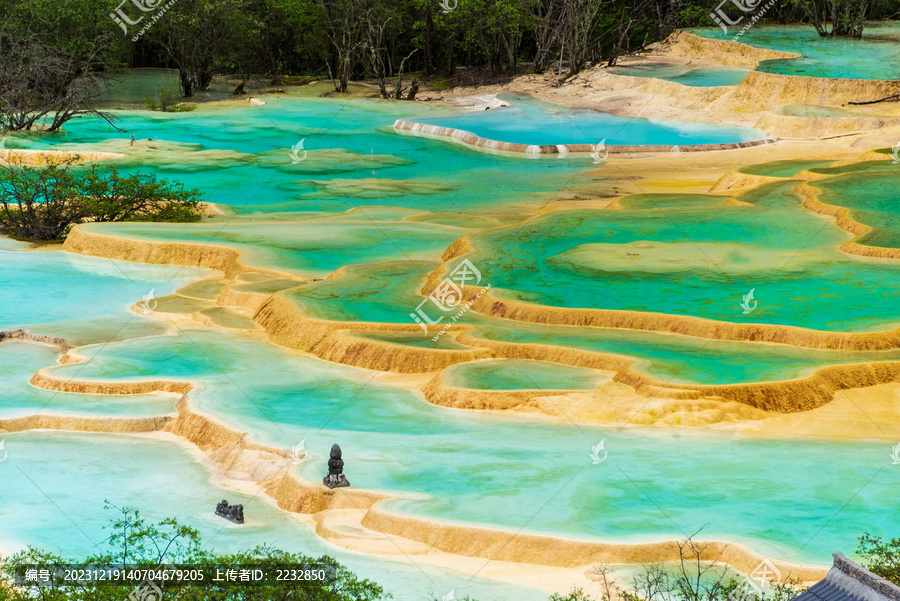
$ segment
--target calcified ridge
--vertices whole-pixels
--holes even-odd
[[[466,285],[463,289],[464,300],[472,303],[471,308],[477,312],[491,317],[543,324],[653,331],[709,339],[786,344],[809,348],[852,351],[893,349],[900,347],[900,328],[878,332],[862,333],[830,332],[797,327],[766,324],[739,324],[696,317],[624,310],[571,308],[529,304],[517,301],[497,298],[489,291],[478,297],[480,287]],[[452,259],[464,256],[472,250],[468,235],[464,235],[450,246],[443,256],[444,263],[430,273],[422,289],[423,296],[430,294],[446,276]]]
[[[649,543],[612,543],[509,531],[504,529],[441,523],[433,520],[393,513],[380,506],[378,502],[397,497],[384,493],[355,489],[331,489],[296,476],[290,451],[251,441],[247,434],[193,409],[189,397],[190,383],[175,381],[104,382],[63,380],[42,372],[31,381],[40,388],[69,392],[103,394],[138,394],[185,391],[176,405],[176,415],[141,418],[90,418],[44,415],[0,420],[0,431],[19,431],[38,428],[71,431],[125,433],[168,432],[192,444],[229,478],[255,482],[282,510],[314,516],[316,534],[345,546],[351,538],[345,530],[335,541],[326,520],[329,511],[352,509],[361,514],[360,527],[370,530],[359,535],[364,538],[372,534],[389,534],[425,545],[430,549],[461,556],[561,568],[577,568],[601,562],[618,563],[644,563],[676,560],[679,556],[678,542],[673,540]],[[750,572],[764,557],[741,545],[712,540],[704,548],[701,559],[724,561],[740,571]],[[780,562],[774,562],[784,574],[807,582],[822,578],[825,570]]]
[[[515,344],[480,339],[470,335],[473,326],[454,324],[446,333],[468,349],[450,350],[409,347],[354,335],[360,332],[422,333],[420,326],[371,322],[341,322],[306,317],[297,306],[281,293],[267,294],[237,291],[232,284],[227,287],[217,302],[254,311],[253,321],[260,325],[273,343],[312,354],[325,360],[368,369],[408,374],[437,372],[453,364],[488,358],[533,359],[614,372],[613,381],[630,386],[640,396],[688,400],[715,398],[736,401],[765,411],[796,412],[811,410],[831,401],[836,391],[893,382],[898,376],[898,361],[822,367],[806,378],[783,381],[712,386],[665,383],[633,370],[634,360],[622,356],[536,344]],[[783,326],[731,324],[698,318],[634,312],[546,307],[495,299],[488,293],[473,303],[472,309],[495,317],[540,323],[642,329],[674,334],[733,340],[785,343],[816,348],[852,350],[881,350],[900,346],[900,330],[857,334],[823,332]],[[188,264],[209,267],[217,264],[226,273],[241,273],[237,252],[220,246],[161,242],[149,244],[154,250],[127,254],[131,257],[156,258],[168,264]],[[506,409],[532,401],[535,395],[516,395],[517,403],[509,396],[455,392],[436,385],[424,390],[428,402],[461,408]],[[132,241],[75,229],[76,237],[70,248],[99,256],[122,259],[113,252]],[[432,272],[422,290],[426,295],[442,279],[449,261],[470,251],[468,234],[452,243],[443,256],[445,263]],[[479,288],[465,287],[466,299],[474,299]],[[267,270],[262,272],[284,278],[281,272]],[[342,269],[328,277],[339,277]],[[438,332],[432,325],[430,335]],[[95,237],[100,244],[91,245]]]
[[[871,227],[857,221],[850,216],[850,212],[847,208],[823,203],[819,198],[820,190],[806,183],[801,183],[794,189],[803,199],[802,206],[813,212],[834,217],[836,224],[842,229],[854,235],[853,239],[843,244],[840,249],[849,254],[870,257],[889,259],[900,259],[900,249],[885,247],[878,247],[861,244],[855,241],[865,234],[871,231]]]

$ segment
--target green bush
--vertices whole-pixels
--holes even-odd
[[[120,175],[115,165],[100,168],[93,165],[83,171],[73,171],[71,162],[53,163],[39,167],[7,165],[0,168],[0,231],[15,238],[36,241],[63,240],[72,226],[83,222],[140,221],[191,222],[201,220],[200,191],[186,189],[183,184],[159,179],[155,176],[138,173],[130,176]]]
[[[900,586],[900,538],[895,538],[884,542],[881,537],[866,533],[859,538],[859,546],[857,551],[863,558],[863,567],[895,584]]]
[[[25,579],[26,570],[38,566],[50,568],[78,563],[79,567],[91,567],[127,565],[142,569],[166,569],[166,564],[173,564],[181,569],[215,571],[217,566],[237,570],[258,568],[275,575],[279,566],[332,566],[328,580],[274,580],[252,585],[237,583],[216,583],[212,578],[182,586],[166,586],[165,582],[152,582],[153,587],[165,590],[165,598],[189,601],[379,601],[390,598],[377,583],[359,578],[328,555],[315,558],[298,553],[289,553],[266,546],[261,546],[246,552],[233,554],[219,554],[203,549],[198,531],[169,518],[156,524],[148,523],[137,510],[106,505],[120,514],[109,523],[112,533],[106,540],[108,550],[75,562],[52,553],[31,548],[0,560],[0,601],[32,601],[36,599],[51,601],[122,601],[129,598],[158,599],[158,596],[141,594],[151,589],[149,583],[139,590],[131,584],[98,581],[41,587]]]

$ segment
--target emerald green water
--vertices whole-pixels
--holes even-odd
[[[313,219],[287,222],[267,221],[189,224],[149,224],[135,223],[93,224],[86,226],[87,230],[135,238],[160,239],[227,246],[240,250],[243,262],[256,266],[273,268],[309,276],[325,276],[345,265],[372,263],[398,258],[436,260],[447,246],[469,230],[434,224],[397,221],[372,221],[359,216],[343,220],[323,220]]]
[[[877,352],[853,352],[798,348],[793,346],[710,340],[639,331],[542,325],[485,317],[469,311],[458,322],[476,326],[471,335],[486,341],[543,344],[625,356],[637,359],[636,370],[665,381],[698,384],[727,384],[785,380],[808,376],[817,368],[827,365],[900,359],[900,350]],[[414,323],[409,315],[424,299],[417,293],[435,264],[414,264],[397,262],[344,270],[344,277],[301,285],[284,292],[308,317],[351,322],[358,321],[409,324]],[[368,333],[355,335],[380,339],[391,336],[393,342],[415,347],[447,348],[449,337],[445,335],[434,342],[432,335]],[[738,298],[734,301],[737,311],[741,312]]]
[[[749,323],[777,323],[844,331],[883,330],[898,321],[895,264],[843,255],[836,249],[850,237],[825,218],[802,210],[787,181],[740,196],[750,207],[722,207],[725,197],[693,194],[639,195],[622,200],[624,210],[548,212],[527,220],[570,185],[614,182],[609,174],[586,174],[590,160],[528,160],[477,153],[449,143],[399,135],[389,128],[396,118],[479,118],[437,103],[393,103],[283,96],[261,107],[206,106],[192,114],[116,112],[139,144],[93,120],[76,120],[60,136],[14,136],[7,147],[103,149],[130,154],[119,162],[124,171],[149,170],[200,188],[227,213],[196,224],[93,224],[86,229],[141,239],[221,244],[240,251],[244,263],[320,278],[342,274],[306,284],[258,273],[241,275],[239,290],[282,294],[308,316],[347,322],[351,334],[413,348],[463,349],[448,335],[435,342],[423,333],[352,332],[355,320],[411,325],[421,286],[452,241],[471,231],[472,260],[496,295],[553,306],[633,309]],[[312,457],[301,472],[315,482],[324,475],[329,446],[339,441],[352,485],[414,496],[392,502],[393,508],[418,515],[574,536],[629,540],[668,539],[710,524],[703,536],[741,542],[779,558],[826,565],[833,549],[851,551],[860,532],[892,533],[900,524],[889,508],[897,485],[887,443],[796,439],[752,439],[724,433],[580,427],[434,407],[407,389],[385,384],[372,373],[285,351],[254,335],[179,327],[129,310],[153,289],[160,311],[204,309],[225,324],[251,325],[213,302],[223,287],[218,274],[204,270],[126,263],[56,252],[2,252],[0,258],[1,328],[23,327],[87,344],[88,363],[53,367],[56,376],[79,379],[182,379],[200,385],[189,396],[194,405],[259,440],[288,448],[303,440]],[[222,498],[240,497],[254,522],[214,537],[221,548],[238,549],[263,541],[308,551],[328,546],[267,503],[209,485],[209,473],[177,444],[132,437],[33,432],[4,435],[11,458],[0,465],[5,486],[0,488],[0,545],[46,544],[82,553],[90,542],[13,467],[21,467],[59,506],[73,508],[90,537],[100,528],[102,498],[136,506],[151,517],[177,516],[206,532],[221,526],[209,509]],[[460,321],[485,340],[554,345],[633,357],[636,370],[667,381],[712,384],[802,378],[823,365],[900,359],[900,351],[853,353],[700,339],[646,332],[538,325],[482,317],[470,310]],[[157,415],[172,412],[173,395],[109,396],[57,394],[28,386],[34,371],[57,362],[52,348],[4,342],[0,350],[0,414]],[[530,361],[490,361],[451,369],[461,382],[487,389],[591,389],[597,373]],[[372,574],[399,598],[418,598],[461,575],[425,568],[430,581],[412,566],[332,551],[364,575]],[[855,209],[886,213],[880,232],[890,231],[888,160],[856,168],[883,178],[885,188],[864,188]],[[546,598],[546,594],[478,582],[467,594],[496,601]],[[803,161],[748,167],[786,178],[806,168],[834,169]],[[607,462],[593,466],[588,452],[602,439],[610,453]],[[746,316],[738,303],[754,287],[759,308]],[[294,164],[287,152],[303,137],[308,156]],[[533,135],[537,121],[518,126],[520,136]],[[654,137],[672,123],[637,130]],[[0,250],[20,250],[23,246],[0,238]],[[526,110],[552,115],[551,106],[532,104]],[[161,298],[186,285],[183,298]]]
[[[758,71],[799,76],[858,79],[900,79],[900,46],[895,37],[900,31],[900,25],[892,22],[867,23],[861,40],[846,37],[820,38],[812,25],[789,25],[785,26],[757,24],[744,32],[739,41],[745,44],[800,54],[801,58],[764,61],[758,67]],[[726,37],[719,27],[694,28],[688,31],[701,36],[714,39],[730,39],[743,27],[744,23],[729,28],[729,33]],[[739,17],[738,10],[732,7],[731,19]]]
[[[894,169],[881,172],[853,173],[812,183],[823,191],[820,199],[825,203],[848,208],[853,219],[874,229],[860,237],[859,242],[866,245],[895,248],[900,246],[900,208],[897,203],[900,180],[900,170]]]
[[[539,361],[523,360],[489,360],[455,365],[445,371],[450,386],[483,390],[594,390],[600,382],[611,379],[593,370]]]
[[[691,68],[665,63],[642,63],[625,67],[618,67],[608,68],[609,72],[618,75],[661,79],[689,86],[699,87],[732,86],[740,84],[745,78],[750,70],[738,68]]]
[[[809,160],[780,160],[752,165],[741,168],[740,171],[747,174],[774,177],[790,178],[805,170],[822,168],[830,164],[833,161]]]
[[[449,213],[496,208],[533,197],[534,202],[547,202],[546,194],[573,182],[591,161],[528,161],[464,150],[455,145],[395,134],[390,126],[399,118],[413,119],[449,114],[452,108],[434,103],[394,103],[271,96],[265,106],[214,107],[191,113],[153,113],[146,111],[116,111],[117,124],[128,131],[121,134],[96,119],[79,119],[68,124],[65,132],[54,136],[17,136],[7,141],[7,148],[43,148],[108,150],[128,154],[134,158],[117,161],[127,173],[151,166],[157,175],[178,179],[205,192],[207,198],[243,215],[259,212],[338,212],[365,206],[386,205]],[[337,185],[323,189],[319,184],[333,182],[338,174],[341,180],[381,180],[382,192]],[[390,181],[440,182],[441,189],[417,188],[413,193]],[[306,159],[293,164],[289,149],[303,139]],[[139,141],[135,147],[128,146],[132,132]]]
[[[625,310],[687,315],[732,322],[769,323],[835,331],[861,331],[891,328],[900,318],[900,268],[891,263],[876,263],[844,255],[836,249],[850,236],[824,223],[823,217],[804,211],[791,191],[796,182],[775,183],[743,199],[756,205],[749,210],[689,208],[630,211],[571,211],[540,216],[522,224],[476,233],[471,238],[476,251],[467,256],[494,286],[493,295],[523,302],[554,306]],[[742,296],[754,288],[759,309],[745,315],[739,306]]]
[[[890,467],[889,443],[749,438],[684,431],[679,433],[636,429],[623,430],[555,425],[435,407],[404,390],[374,382],[363,371],[295,355],[265,343],[219,332],[183,331],[179,336],[150,338],[88,348],[92,360],[81,374],[85,378],[189,377],[203,384],[192,396],[198,408],[231,423],[240,423],[254,439],[289,447],[304,439],[312,460],[301,467],[306,478],[321,479],[331,444],[338,441],[344,450],[345,474],[354,486],[430,495],[392,503],[395,509],[422,515],[517,528],[528,522],[528,530],[621,539],[660,539],[711,524],[703,536],[741,541],[780,558],[827,564],[823,549],[852,548],[857,534],[867,528],[880,530],[900,527],[900,516],[881,510],[893,497],[899,475]],[[605,438],[609,461],[592,466],[590,448]],[[74,365],[56,368],[57,375],[70,375]],[[771,511],[772,507],[791,507],[790,511]],[[841,520],[831,519],[840,508]]]

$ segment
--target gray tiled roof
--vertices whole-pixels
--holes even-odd
[[[817,583],[792,601],[900,601],[900,587],[869,571],[850,560],[840,553],[834,553],[834,565],[829,571],[825,579]]]

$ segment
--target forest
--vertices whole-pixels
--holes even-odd
[[[53,119],[45,128],[53,132],[72,116],[91,112],[107,71],[123,68],[160,67],[178,70],[182,97],[190,97],[209,86],[215,74],[264,79],[277,86],[305,77],[330,78],[337,92],[346,92],[350,81],[367,79],[376,83],[383,97],[414,99],[420,81],[436,87],[499,82],[518,73],[554,71],[562,82],[592,64],[614,65],[618,58],[666,37],[678,27],[715,26],[711,13],[719,7],[748,14],[760,11],[762,20],[783,23],[807,23],[823,36],[864,36],[864,21],[896,18],[900,9],[899,0],[778,0],[764,5],[760,0],[535,0],[167,0],[108,0],[4,0],[0,10],[0,130],[29,130],[45,117]]]

